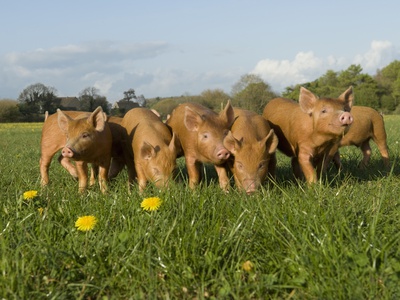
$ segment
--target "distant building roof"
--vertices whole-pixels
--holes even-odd
[[[79,110],[80,106],[80,103],[77,97],[57,97],[56,100],[56,106],[61,109],[64,110]]]
[[[131,109],[134,108],[139,107],[139,104],[136,102],[129,101],[125,99],[123,99],[121,100],[116,102],[113,107],[114,108],[120,109],[122,111],[126,112]]]

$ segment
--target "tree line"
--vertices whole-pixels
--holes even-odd
[[[400,61],[396,60],[385,67],[377,71],[374,76],[364,73],[360,65],[351,65],[345,70],[337,72],[330,70],[315,80],[310,82],[300,83],[293,86],[286,87],[282,94],[275,93],[269,84],[262,80],[260,76],[253,74],[245,74],[233,85],[230,94],[220,89],[206,90],[199,95],[184,95],[176,97],[157,98],[147,99],[142,95],[137,97],[133,88],[123,92],[122,100],[136,102],[141,106],[156,109],[165,119],[176,105],[185,102],[197,102],[217,111],[221,110],[221,105],[229,100],[235,106],[261,113],[268,101],[280,96],[296,100],[298,99],[300,86],[306,87],[317,95],[327,97],[338,97],[342,91],[350,86],[354,87],[355,101],[356,105],[368,106],[386,114],[400,114]],[[44,112],[54,113],[59,105],[56,89],[37,82],[25,88],[20,94],[17,100],[6,99],[0,100],[0,122],[19,122],[42,121],[44,116]],[[100,95],[98,90],[93,87],[87,87],[79,93],[77,98],[79,105],[75,110],[88,111],[93,111],[97,106],[101,106],[106,113],[113,115],[121,115],[117,108],[113,109],[105,96]]]

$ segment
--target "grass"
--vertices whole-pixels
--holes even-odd
[[[292,180],[289,159],[279,154],[277,183],[266,187],[250,197],[232,189],[228,196],[220,191],[211,168],[206,168],[208,182],[192,192],[184,181],[175,182],[168,190],[161,191],[151,187],[141,196],[135,188],[130,196],[126,189],[127,173],[122,172],[111,185],[108,195],[101,195],[98,186],[92,188],[84,195],[79,195],[77,184],[54,159],[50,172],[51,184],[45,189],[40,188],[39,167],[39,151],[41,124],[0,124],[0,200],[2,204],[0,223],[0,296],[4,299],[284,299],[398,299],[400,295],[400,182],[399,178],[400,136],[400,116],[387,116],[385,120],[393,165],[392,170],[386,174],[382,172],[381,160],[374,143],[372,160],[367,171],[361,171],[356,167],[361,158],[361,152],[355,148],[342,148],[344,171],[338,175],[332,168],[323,183],[308,187]],[[99,221],[92,231],[80,232],[74,226],[77,217],[93,214]],[[144,197],[161,197],[163,203],[158,211],[146,212],[140,206]],[[22,194],[29,190],[39,190],[39,196],[32,200],[24,200]],[[252,268],[242,268],[248,260]],[[183,161],[180,165],[184,175]]]

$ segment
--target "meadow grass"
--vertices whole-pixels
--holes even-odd
[[[187,188],[182,158],[178,161],[183,179],[172,184],[167,191],[149,187],[142,196],[135,187],[128,195],[126,170],[109,185],[109,192],[103,196],[96,185],[83,195],[79,195],[77,183],[54,159],[50,169],[51,184],[45,190],[40,187],[39,165],[41,124],[0,124],[0,197],[2,205],[0,223],[0,295],[2,299],[290,299],[400,299],[400,182],[399,178],[400,136],[400,116],[389,116],[385,118],[393,167],[390,172],[383,172],[380,155],[372,142],[373,154],[370,165],[365,172],[356,168],[362,154],[358,149],[349,147],[341,150],[344,169],[340,174],[332,168],[322,182],[309,187],[292,179],[289,159],[279,154],[277,182],[267,185],[250,197],[233,189],[226,195],[219,188],[212,168],[206,167],[207,181],[194,191]],[[85,232],[77,230],[74,225],[77,218],[85,215],[94,215],[98,221],[93,230]],[[139,206],[145,197],[159,197],[163,202],[158,211],[146,212]],[[23,200],[23,192],[36,189],[39,196],[31,200]]]

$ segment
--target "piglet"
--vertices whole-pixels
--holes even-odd
[[[67,141],[61,152],[62,156],[76,161],[76,166],[78,175],[79,187],[79,191],[82,192],[86,191],[88,176],[87,163],[91,163],[99,167],[99,183],[101,191],[105,193],[107,189],[106,183],[111,160],[112,136],[107,120],[107,117],[100,106],[88,116],[73,118],[65,114],[59,109],[57,110],[59,127],[67,135]]]
[[[176,137],[154,112],[145,108],[133,108],[126,113],[121,124],[126,130],[125,153],[125,160],[127,164],[130,184],[137,177],[140,192],[144,191],[148,181],[153,182],[157,187],[161,188],[167,186],[176,168],[176,161],[178,148],[179,144]]]
[[[202,163],[210,163],[218,166],[223,164],[229,158],[230,152],[223,146],[223,141],[234,121],[234,111],[229,101],[225,107],[219,114],[208,108],[196,103],[185,103],[181,104],[174,109],[167,121],[167,125],[171,127],[174,133],[176,133],[181,144],[181,148],[180,155],[184,155],[189,179],[189,187],[193,188],[200,182],[201,167]]]
[[[299,99],[299,103],[288,99],[278,98],[271,100],[266,106],[263,112],[263,115],[277,135],[279,140],[278,149],[288,156],[292,158],[292,166],[295,176],[299,178],[303,175],[308,183],[315,183],[325,168],[325,162],[331,160],[330,153],[332,148],[336,147],[353,122],[353,117],[350,112],[353,102],[353,91],[352,87],[348,88],[345,92],[336,99],[330,98],[319,98],[305,88],[301,86]],[[276,159],[270,160],[270,172],[274,176],[276,165]]]
[[[348,131],[341,140],[338,147],[350,146],[353,145],[361,149],[363,154],[363,158],[359,165],[360,169],[365,169],[369,162],[371,154],[371,148],[369,142],[372,139],[376,144],[381,155],[385,169],[389,169],[390,165],[389,154],[387,142],[387,137],[384,122],[382,115],[372,108],[363,106],[353,106],[351,112],[353,116],[354,120]],[[335,166],[339,169],[342,167],[339,152],[335,154],[334,160]]]
[[[61,129],[58,124],[58,115],[57,113],[50,115],[46,111],[45,117],[45,121],[43,125],[41,139],[41,153],[39,165],[40,165],[41,182],[42,186],[46,186],[49,182],[49,169],[52,159],[57,152],[65,146],[67,140],[67,136],[65,134]],[[61,164],[74,178],[78,179],[78,174],[74,165],[69,158],[60,155],[58,159]],[[91,114],[89,112],[71,111],[65,111],[62,113],[66,114],[72,118],[83,117],[87,117]]]
[[[222,189],[227,190],[229,186],[228,170],[233,174],[236,186],[248,194],[255,192],[267,178],[269,161],[271,157],[275,152],[278,144],[278,139],[274,132],[270,127],[267,121],[260,115],[254,112],[234,107],[235,119],[230,131],[224,140],[224,147],[229,150],[232,155],[227,161],[224,166],[226,171],[221,170],[219,177],[219,182]]]
[[[41,143],[40,170],[42,186],[46,186],[49,182],[49,168],[54,155],[66,145],[67,137],[58,124],[58,115],[57,113],[49,115],[46,111],[45,120],[42,130]],[[112,134],[112,161],[108,176],[109,179],[114,179],[125,166],[124,156],[122,148],[122,142],[125,129],[121,126],[122,118],[113,116],[109,116],[107,120]],[[60,155],[57,159],[65,169],[76,179],[78,179],[78,174],[75,166],[68,157]],[[82,117],[86,117],[90,116],[90,112],[74,111],[64,111],[62,112],[72,118]],[[94,185],[96,176],[98,175],[98,167],[92,165],[90,181],[90,185]]]

